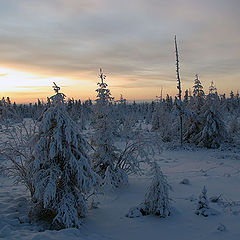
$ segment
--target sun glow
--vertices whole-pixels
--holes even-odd
[[[69,98],[79,99],[84,100],[90,98],[94,100],[96,97],[96,91],[98,79],[98,73],[96,70],[96,76],[83,72],[79,78],[80,79],[74,79],[62,77],[48,76],[40,74],[21,71],[9,68],[0,68],[0,99],[3,97],[10,97],[12,102],[20,103],[24,103],[35,102],[39,99],[45,102],[47,98],[53,95],[52,86],[55,81],[57,85],[61,87],[61,91]],[[128,88],[124,88],[124,86],[118,86],[119,83],[125,83],[126,79],[125,80],[121,78],[114,76],[107,76],[107,82],[111,91],[112,95],[118,100],[121,92],[128,100],[143,99],[149,99],[157,94],[156,89],[150,88],[144,89],[144,92],[142,89]]]
[[[63,86],[68,86],[73,84],[72,80],[59,77],[45,76],[32,73],[23,72],[8,68],[0,68],[0,97],[4,97],[8,96],[15,101],[23,103],[25,102],[34,101],[38,98],[44,99],[51,94],[51,87],[53,82],[57,82],[58,85]]]
[[[57,77],[51,77],[28,73],[15,70],[12,69],[0,68],[0,81],[1,83],[0,92],[7,92],[18,91],[32,91],[42,87],[49,87],[49,86],[53,81],[57,81],[59,84],[63,85],[67,84],[71,84],[71,80]]]

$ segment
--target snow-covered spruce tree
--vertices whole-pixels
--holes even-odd
[[[36,145],[33,154],[34,159],[31,164],[31,168],[33,179],[34,194],[33,199],[34,205],[29,215],[40,220],[46,220],[51,223],[51,227],[58,229],[63,228],[80,227],[80,222],[79,218],[86,215],[87,209],[85,195],[90,192],[98,180],[98,176],[91,168],[91,164],[88,156],[86,152],[89,147],[88,143],[84,139],[75,123],[68,115],[64,108],[64,99],[65,95],[59,92],[60,88],[55,85],[54,88],[56,94],[50,98],[52,104],[44,114],[42,120],[36,140]]]
[[[120,94],[120,99],[115,101],[113,114],[114,114],[115,121],[118,122],[118,125],[122,127],[119,128],[122,128],[123,124],[124,124],[125,120],[128,115],[126,100],[126,99],[123,98],[122,94]],[[119,131],[121,130],[119,129],[118,129]]]
[[[203,118],[202,109],[205,103],[204,93],[203,88],[200,81],[198,77],[198,75],[196,75],[196,77],[193,88],[193,96],[188,103],[186,111],[186,118],[184,122],[184,130],[185,128],[184,135],[184,141],[190,143],[196,144],[199,134],[202,130],[204,126],[203,125]]]
[[[103,74],[102,69],[100,69],[100,73],[99,77],[101,80],[102,81],[96,84],[100,86],[99,87],[97,90],[96,88],[97,96],[96,102],[101,104],[101,106],[107,106],[109,102],[113,100],[113,96],[112,98],[111,95],[110,91],[107,87],[108,85],[104,81],[106,77],[107,76]]]
[[[171,186],[169,185],[167,181],[166,176],[164,176],[159,166],[156,162],[152,163],[151,172],[153,174],[153,178],[151,183],[145,195],[145,197],[144,202],[139,205],[139,206],[131,208],[126,216],[129,217],[138,217],[142,215],[156,215],[164,218],[170,215],[171,211],[169,192],[171,190]]]
[[[230,98],[224,99],[226,100],[226,104],[225,106],[227,111],[231,114],[235,114],[236,112],[240,113],[239,111],[240,109],[240,105],[239,95],[238,91],[236,95],[235,96],[232,90],[230,93]]]
[[[189,90],[187,89],[186,88],[185,93],[183,100],[183,103],[185,107],[188,105],[190,96],[189,95]]]
[[[152,117],[152,126],[151,131],[156,131],[160,129],[161,120],[160,120],[162,109],[160,107],[163,105],[161,104],[160,106],[160,103],[157,103],[154,110]]]
[[[200,195],[199,194],[199,199],[196,211],[195,212],[196,215],[201,215],[205,217],[207,217],[209,214],[209,203],[207,195],[207,190],[205,186],[204,186]]]
[[[212,95],[216,95],[217,93],[217,89],[213,81],[211,81],[211,83],[209,87],[209,94]]]
[[[205,95],[203,90],[203,86],[202,86],[198,76],[198,74],[196,74],[195,77],[195,79],[193,87],[193,96],[195,97],[199,96],[203,97]]]
[[[206,101],[205,105],[203,106],[202,111],[203,119],[202,117],[203,123],[203,128],[202,129],[197,136],[195,144],[200,147],[214,148],[218,148],[219,147],[221,142],[226,138],[226,130],[225,125],[222,119],[222,117],[218,109],[217,102],[218,101],[215,97],[215,95],[208,95]]]
[[[119,150],[114,146],[113,135],[114,130],[114,126],[110,110],[109,103],[112,99],[111,94],[109,89],[107,89],[107,85],[104,81],[106,77],[100,68],[100,73],[99,78],[102,80],[98,83],[99,87],[96,91],[97,91],[97,96],[96,103],[94,111],[94,133],[91,141],[94,148],[93,158],[95,171],[102,177],[103,181],[103,187],[110,184],[113,188],[117,188],[128,183],[126,173],[118,167]]]

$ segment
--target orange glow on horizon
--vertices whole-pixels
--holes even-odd
[[[1,84],[0,93],[0,98],[5,97],[10,97],[12,102],[21,103],[37,102],[38,98],[45,103],[47,98],[53,94],[52,87],[52,83],[55,82],[61,87],[61,91],[64,92],[67,98],[71,98],[85,100],[90,99],[94,100],[96,97],[96,91],[98,79],[98,75],[94,76],[89,75],[86,73],[83,74],[84,80],[73,79],[61,77],[47,76],[40,74],[25,72],[8,68],[0,68],[0,80]],[[112,95],[115,99],[119,99],[121,94],[128,100],[134,100],[155,99],[156,95],[159,95],[160,88],[152,87],[143,88],[139,87],[132,87],[124,89],[124,84],[126,83],[126,79],[120,78],[116,78],[112,79],[112,76],[107,76],[106,81],[111,91]],[[121,83],[123,87],[113,86]]]
[[[9,68],[0,68],[0,80],[1,84],[0,91],[0,98],[9,96],[12,102],[21,103],[35,103],[39,99],[46,103],[46,99],[54,94],[52,87],[54,81],[61,87],[61,91],[69,98],[85,100],[90,99],[94,100],[96,97],[97,82],[99,81],[98,76],[98,72],[96,69],[96,74],[84,72],[81,79],[61,77],[57,77],[30,72],[25,72]],[[136,100],[155,100],[156,96],[160,96],[161,88],[163,86],[163,98],[168,94],[174,98],[177,94],[176,83],[175,81],[166,82],[159,80],[159,84],[156,84],[144,86],[144,84],[148,83],[148,80],[133,84],[129,82],[128,77],[122,77],[116,76],[106,73],[107,76],[106,81],[113,97],[117,100],[120,98],[120,94],[129,101]],[[193,82],[189,81],[183,83],[183,96],[184,94],[184,89],[192,88]],[[206,95],[208,92],[208,87],[205,86],[209,83],[207,82],[202,82]],[[219,89],[218,93],[223,94],[222,87],[225,85],[217,86]],[[225,90],[227,97],[231,90],[227,88]]]

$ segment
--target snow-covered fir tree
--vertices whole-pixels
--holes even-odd
[[[199,96],[203,97],[205,95],[203,90],[203,86],[202,86],[198,76],[198,74],[196,74],[195,77],[195,79],[193,87],[193,95],[194,97]]]
[[[209,214],[209,203],[207,195],[207,190],[205,186],[204,186],[200,195],[199,194],[199,199],[196,211],[195,212],[196,215],[201,215],[205,217],[207,217]]]
[[[160,129],[161,123],[160,116],[161,118],[161,110],[159,105],[158,102],[153,113],[152,118],[152,124],[151,131],[155,131]]]
[[[108,86],[104,81],[106,77],[100,68],[100,73],[99,77],[101,81],[98,83],[99,87],[96,91],[97,91],[97,96],[96,103],[94,111],[94,133],[91,141],[94,148],[93,158],[95,171],[102,177],[103,181],[103,186],[111,184],[113,188],[116,188],[126,184],[127,174],[121,170],[118,165],[119,151],[114,145],[114,137],[113,139],[114,125],[109,107],[109,103],[112,99],[110,91],[107,87]]]
[[[104,106],[108,104],[109,102],[113,100],[113,97],[111,97],[111,93],[109,89],[107,88],[108,84],[103,81],[106,79],[106,75],[104,75],[102,69],[100,69],[100,73],[99,77],[101,81],[96,84],[100,86],[99,87],[97,90],[96,88],[97,96],[96,102],[102,104],[100,105],[104,105]]]
[[[189,101],[189,90],[187,89],[186,88],[184,97],[183,102],[185,107],[188,105]]]
[[[172,111],[173,105],[173,100],[171,96],[170,97],[168,93],[166,96],[166,99],[164,101],[168,110],[168,111]]]
[[[218,109],[217,103],[217,99],[213,96],[212,95],[208,95],[204,106],[203,106],[201,115],[203,116],[202,121],[202,129],[197,136],[195,144],[201,147],[214,148],[218,148],[223,140],[226,138],[226,130],[225,125],[222,119],[222,115],[220,113]]]
[[[199,133],[202,131],[203,127],[203,121],[202,108],[204,105],[205,101],[203,88],[198,78],[198,75],[196,75],[195,84],[194,82],[193,91],[193,97],[191,97],[189,102],[188,103],[186,111],[186,116],[184,120],[184,135],[183,137],[185,142],[192,143],[196,144],[196,141],[198,138]]]
[[[213,81],[212,80],[209,88],[209,93],[210,95],[214,95],[217,94],[217,89]]]
[[[127,99],[123,98],[122,94],[120,94],[120,99],[116,101],[115,102],[113,113],[115,119],[118,123],[119,127],[123,125],[127,116],[128,109],[127,108],[126,100]]]
[[[68,228],[80,226],[80,218],[86,216],[87,209],[86,200],[86,196],[93,188],[99,179],[98,175],[92,170],[90,159],[87,153],[89,146],[83,137],[77,126],[74,122],[68,115],[64,108],[64,101],[65,95],[59,92],[60,89],[55,83],[54,88],[56,94],[50,98],[52,104],[44,114],[42,120],[36,140],[36,145],[33,154],[33,159],[30,168],[33,175],[33,180],[34,194],[33,199],[34,205],[30,213],[33,218],[48,220],[51,224],[52,228]]]

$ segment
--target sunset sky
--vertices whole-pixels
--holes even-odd
[[[107,76],[106,80],[114,98],[119,99],[120,93],[129,100],[146,99],[153,99],[159,94],[162,86],[164,95],[169,92],[173,96],[177,94],[176,84],[174,42],[174,35],[177,35],[179,48],[181,75],[183,89],[192,87],[195,73],[199,73],[199,78],[206,92],[212,80],[220,93],[240,90],[240,0],[100,0],[0,0],[0,97],[7,96],[18,103],[27,102],[35,102],[38,98],[44,100],[53,93],[51,87],[53,81],[61,86],[61,90],[69,97],[84,99],[90,98],[95,100],[99,69],[102,68]]]

